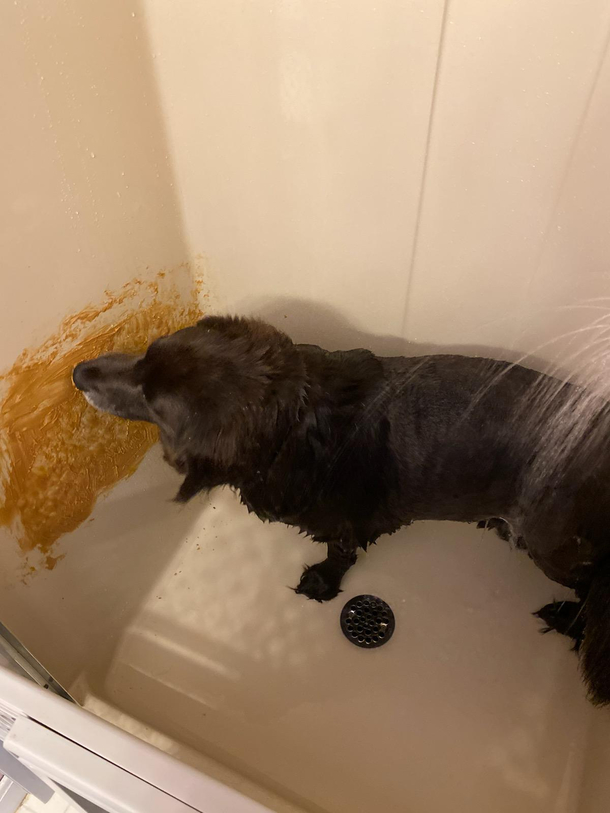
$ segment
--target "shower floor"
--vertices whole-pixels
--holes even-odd
[[[303,599],[288,588],[297,584],[303,564],[321,559],[323,550],[284,526],[264,524],[248,513],[228,489],[183,508],[168,506],[167,511],[187,511],[192,521],[140,606],[131,614],[96,689],[97,699],[271,790],[304,810],[334,813],[435,813],[450,810],[454,813],[570,813],[577,810],[588,725],[593,712],[585,702],[576,662],[567,642],[556,635],[540,636],[532,611],[567,592],[547,580],[522,553],[513,550],[491,533],[451,523],[421,523],[380,541],[348,574],[341,597],[323,605]],[[363,592],[377,595],[390,605],[397,619],[393,639],[380,649],[366,650],[352,645],[340,631],[339,616],[345,600]],[[99,504],[97,513],[112,510],[112,498]],[[148,525],[152,545],[162,544]]]

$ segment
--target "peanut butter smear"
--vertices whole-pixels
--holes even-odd
[[[99,306],[89,306],[64,320],[58,331],[38,348],[25,350],[9,371],[0,377],[4,395],[0,410],[0,525],[8,526],[25,554],[37,548],[42,554],[46,567],[53,570],[59,558],[50,551],[60,536],[77,528],[91,513],[97,498],[120,480],[133,474],[144,455],[157,438],[156,428],[148,423],[130,422],[96,411],[73,386],[71,372],[78,362],[110,351],[141,352],[152,340],[196,321],[200,316],[195,289],[189,302],[166,282],[162,272],[152,281],[134,280],[117,293],[109,293]]]

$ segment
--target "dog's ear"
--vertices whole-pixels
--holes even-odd
[[[304,368],[298,351],[289,338],[270,326],[251,320],[222,317],[208,317],[196,325],[154,342],[149,348],[139,367],[144,396],[160,432],[167,461],[187,476],[177,499],[184,502],[202,489],[238,481],[260,463],[255,462],[272,453],[279,435],[284,436],[291,418],[298,413],[304,385]]]
[[[160,433],[160,441],[163,447],[165,461],[186,477],[175,499],[179,503],[186,503],[199,492],[227,483],[231,473],[239,465],[247,461],[247,450],[255,435],[254,416],[245,416],[242,410],[238,411],[223,408],[222,400],[216,405],[208,398],[205,410],[194,411],[188,407],[179,393],[164,394],[151,397],[149,404]]]
[[[203,471],[189,446],[189,437],[186,411],[179,398],[172,396],[164,396],[153,402],[153,410],[159,430],[159,434],[165,461],[181,474],[186,475],[184,480],[173,501],[180,503],[186,503],[198,493],[208,487]]]
[[[178,472],[187,476],[174,500],[178,502],[186,502],[199,491],[201,487],[194,488],[194,474],[189,448],[187,426],[187,412],[179,397],[167,395],[163,395],[151,399],[150,407],[159,430],[159,438],[163,451],[164,460]]]
[[[179,471],[184,472],[186,465],[184,436],[187,425],[187,412],[180,398],[173,395],[157,395],[147,400],[148,405],[160,432],[160,439],[167,462]]]

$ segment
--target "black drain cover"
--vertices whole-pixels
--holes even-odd
[[[395,628],[395,619],[392,611],[388,604],[376,596],[368,595],[361,595],[349,600],[342,610],[340,619],[341,629],[350,642],[360,647],[367,648],[376,648],[388,642],[392,636]]]

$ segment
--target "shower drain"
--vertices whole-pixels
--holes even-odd
[[[341,613],[340,620],[341,628],[345,636],[355,645],[365,648],[375,648],[381,646],[389,641],[395,629],[395,619],[392,611],[388,604],[376,596],[368,595],[361,595],[349,600],[345,605]]]

